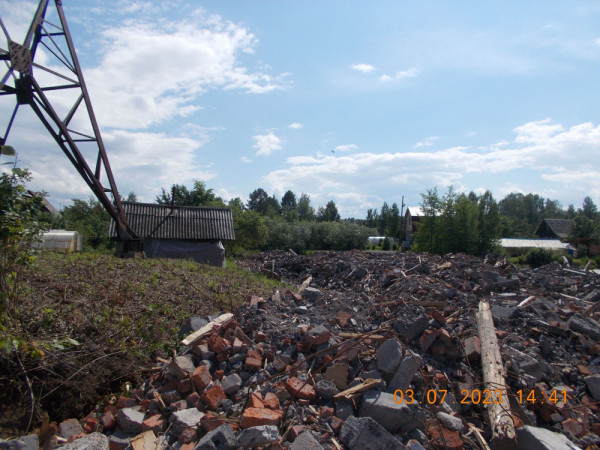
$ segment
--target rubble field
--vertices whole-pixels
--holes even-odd
[[[261,448],[322,449],[520,448],[541,449],[597,448],[600,443],[600,326],[596,319],[600,311],[600,275],[555,263],[536,269],[518,268],[500,257],[477,258],[459,253],[443,256],[413,253],[353,252],[320,252],[307,257],[288,252],[267,252],[237,263],[249,270],[284,280],[298,287],[261,297],[249,291],[246,302],[235,310],[206,317],[193,316],[183,326],[181,350],[171,358],[159,360],[150,377],[121,395],[108,396],[82,420],[71,419],[10,442],[11,448],[38,448],[41,439],[45,448],[150,449],[160,448],[205,449]],[[482,301],[489,303],[507,386],[484,383],[481,359],[482,347],[476,315]],[[516,438],[509,442],[496,442],[487,414],[506,394]]]

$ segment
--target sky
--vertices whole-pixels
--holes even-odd
[[[345,0],[315,1],[215,1],[62,0],[64,10],[119,191],[124,196],[134,191],[139,201],[152,202],[163,188],[200,180],[226,200],[239,197],[246,202],[250,193],[260,187],[280,199],[287,190],[308,194],[315,208],[334,200],[342,217],[365,218],[368,208],[380,208],[383,202],[417,206],[423,193],[436,186],[442,194],[451,184],[459,192],[490,190],[498,201],[511,192],[532,193],[578,207],[587,195],[600,205],[600,3],[594,0],[466,1]],[[18,150],[18,165],[33,172],[32,189],[45,190],[56,208],[67,206],[73,198],[89,199],[92,193],[31,110],[21,106],[7,142]],[[23,0],[0,0],[0,16],[13,40],[21,43],[38,2]],[[0,131],[3,135],[15,102],[11,95],[0,98]],[[50,52],[39,50],[35,61],[60,69]],[[70,94],[53,93],[57,110],[73,104]],[[87,149],[90,165],[94,166],[96,152]],[[1,34],[0,47],[7,49],[6,38]],[[50,9],[47,19],[56,20],[55,12]]]

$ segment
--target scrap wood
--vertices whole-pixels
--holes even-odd
[[[474,426],[474,425],[470,423],[466,424],[469,426],[469,432],[464,436],[469,436],[470,434],[474,434],[477,441],[483,450],[491,450],[489,446],[482,435],[479,429]]]
[[[373,379],[368,379],[357,385],[337,394],[333,398],[336,400],[351,400],[355,398],[359,394],[363,392],[373,388],[381,383],[381,380]]]
[[[506,386],[504,370],[498,344],[489,302],[482,300],[479,304],[479,311],[477,315],[477,324],[479,337],[481,345],[481,361],[485,388],[493,392],[501,390],[502,402],[488,405],[488,411],[490,426],[492,430],[492,447],[500,450],[516,448],[516,434],[513,419],[510,413],[510,403]]]
[[[138,435],[131,439],[130,444],[133,450],[151,450],[156,448],[156,436],[152,430],[148,430]]]
[[[221,315],[203,327],[187,336],[186,338],[181,341],[181,344],[186,346],[191,344],[205,336],[209,334],[212,330],[214,326],[223,326],[227,322],[233,318],[233,313],[226,313]]]
[[[298,289],[298,294],[301,295],[304,291],[310,284],[310,283],[312,280],[312,276],[309,276],[301,285]]]
[[[351,339],[364,337],[366,335],[362,333],[340,332],[335,335],[343,339]],[[366,337],[369,339],[377,340],[381,340],[386,339],[386,336],[377,334],[373,334]]]
[[[533,295],[528,297],[519,303],[517,306],[519,308],[523,307],[532,302],[536,297]]]

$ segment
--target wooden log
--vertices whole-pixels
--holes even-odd
[[[381,383],[381,380],[372,379],[368,379],[357,385],[339,393],[334,396],[334,400],[351,400],[359,394],[363,392],[373,388]]]
[[[212,330],[214,326],[223,326],[227,322],[233,318],[233,314],[229,313],[226,313],[221,315],[203,327],[187,336],[186,338],[181,341],[181,344],[185,346],[190,345],[205,336],[209,334]]]
[[[512,417],[510,413],[510,403],[505,382],[505,375],[490,307],[488,301],[480,301],[477,316],[478,332],[481,344],[481,359],[484,383],[484,388],[491,391],[494,399],[499,398],[497,391],[501,391],[502,401],[488,405],[488,413],[492,436],[491,445],[494,450],[516,449],[516,434]]]

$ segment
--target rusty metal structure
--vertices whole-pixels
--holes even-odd
[[[134,248],[140,239],[128,224],[118,190],[113,176],[108,158],[64,13],[61,0],[53,0],[58,17],[58,24],[45,19],[50,0],[41,0],[22,44],[12,40],[4,23],[0,17],[0,26],[6,38],[8,49],[0,48],[0,60],[4,61],[7,70],[0,80],[0,96],[12,95],[16,96],[16,104],[4,133],[0,138],[0,146],[5,144],[19,108],[23,105],[29,105],[114,221],[118,239],[127,242]],[[66,115],[61,118],[47,96],[50,91],[68,91],[76,93],[76,98]],[[94,144],[97,149],[95,160],[95,167],[86,160],[80,147],[83,143]],[[73,118],[78,111],[85,111],[88,120],[86,124],[92,131],[82,132],[81,128],[75,129]],[[36,63],[36,55],[41,47],[49,57],[49,64],[44,65]],[[104,186],[101,181],[103,170],[109,186]],[[61,67],[60,71],[51,69],[51,67]],[[108,194],[112,194],[112,202],[109,198]]]

